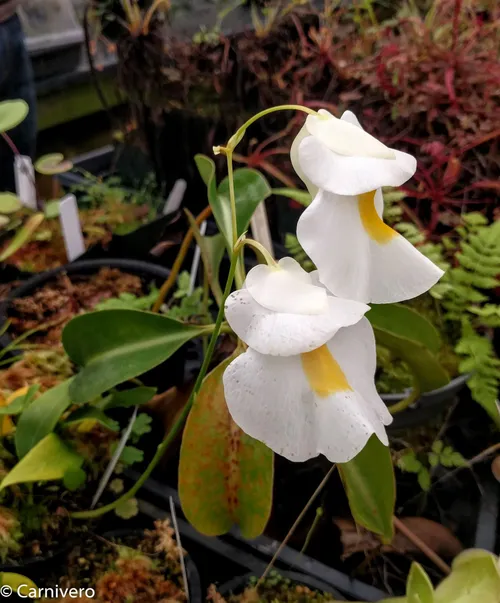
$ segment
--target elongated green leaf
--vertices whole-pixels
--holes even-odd
[[[57,480],[62,479],[67,471],[77,469],[83,464],[83,458],[68,448],[66,444],[54,433],[50,433],[33,448],[18,462],[4,478],[0,485],[0,490],[13,484]]]
[[[70,389],[72,400],[77,403],[83,403],[95,399],[104,392],[121,383],[138,376],[157,366],[166,360],[188,341],[204,332],[207,327],[187,325],[167,317],[147,312],[123,309],[115,309],[89,313],[73,318],[64,329],[62,339],[65,350],[71,359],[83,368],[74,379]]]
[[[78,424],[86,424],[91,427],[94,422],[100,423],[103,426],[111,431],[117,432],[120,428],[119,423],[109,417],[101,410],[95,407],[82,407],[73,412],[64,422],[63,426],[68,426]],[[87,431],[89,428],[84,425],[82,427],[82,431]]]
[[[36,230],[44,220],[44,216],[42,213],[38,213],[31,216],[26,222],[18,231],[9,244],[0,256],[0,262],[3,262],[21,248],[25,244],[26,244]]]
[[[15,100],[11,100],[0,102],[0,132],[6,132],[14,128],[24,121],[29,111],[29,106],[23,99],[17,99]]]
[[[311,204],[312,200],[310,193],[302,190],[290,188],[276,188],[271,191],[274,195],[287,197],[299,203],[305,207],[307,207]]]
[[[262,533],[268,520],[272,506],[273,454],[266,446],[243,433],[231,419],[225,402],[222,377],[227,366],[233,360],[234,356],[222,363],[207,376],[196,399],[184,429],[179,470],[179,492],[184,513],[192,525],[199,531],[208,535],[218,535],[229,531],[234,524],[238,524],[245,538],[254,538]]]
[[[219,291],[221,288],[219,278],[219,273],[220,265],[224,256],[225,248],[226,250],[225,240],[222,234],[220,233],[215,235],[203,237],[205,242],[205,245],[211,270],[213,283],[217,282],[216,286],[218,285]]]
[[[72,169],[73,165],[71,161],[64,159],[64,155],[60,153],[52,153],[40,157],[36,162],[34,167],[38,173],[45,175],[55,175],[64,173]]]
[[[124,391],[115,392],[104,399],[99,403],[96,406],[103,410],[108,410],[114,408],[126,408],[134,406],[139,406],[145,404],[151,400],[158,390],[155,388],[143,386],[139,386],[139,387]]]
[[[237,236],[242,235],[248,228],[252,217],[256,209],[260,203],[270,196],[271,190],[268,182],[264,176],[256,170],[248,168],[241,168],[234,171],[234,183],[236,204],[237,224]],[[220,184],[218,188],[218,203],[225,208],[230,208],[229,191],[229,179],[226,177]],[[231,237],[232,230],[230,218],[227,227],[227,231]],[[223,215],[227,215],[226,210]]]
[[[264,176],[256,170],[248,168],[241,168],[234,171],[234,180],[238,237],[247,230],[252,216],[258,205],[272,193],[270,187]],[[195,161],[201,176],[207,186],[208,199],[215,219],[228,247],[232,247],[232,226],[229,193],[229,181],[226,177],[217,188],[215,177],[215,163],[209,158],[200,154],[195,156]]]
[[[23,458],[35,446],[49,434],[53,431],[59,419],[66,409],[70,406],[71,402],[69,390],[73,377],[45,392],[37,399],[22,413],[16,426],[15,439],[16,451],[19,459]]]
[[[407,584],[407,590],[406,594],[408,603],[434,603],[434,590],[431,582],[425,571],[420,564],[413,562],[409,573]]]
[[[432,325],[423,317],[412,310],[397,304],[384,306],[375,306],[366,314],[373,327],[377,343],[393,352],[396,356],[407,363],[418,382],[422,393],[437,389],[449,383],[450,378],[447,372],[441,365],[433,352],[439,349],[440,344],[439,335]]]
[[[475,549],[465,551],[456,557],[452,564],[452,573],[439,584],[435,592],[435,603],[498,603],[500,599],[500,569],[497,557],[487,551]]]
[[[338,465],[343,484],[347,494],[350,508],[356,523],[381,536],[384,542],[391,543],[394,533],[393,520],[396,492],[394,474],[390,450],[379,441],[376,435],[372,435],[365,447],[352,461]]]
[[[423,316],[412,309],[401,304],[383,304],[379,305],[372,305],[370,310],[367,314],[367,316],[374,327],[390,332],[397,336],[419,343],[423,345],[435,354],[439,352],[442,343],[440,335],[437,329]]]

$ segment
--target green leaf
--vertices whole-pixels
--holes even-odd
[[[82,468],[78,467],[79,468],[71,468],[66,471],[63,477],[63,483],[66,489],[73,492],[77,490],[85,483],[87,476],[85,472]]]
[[[3,252],[0,256],[0,262],[4,261],[19,250],[24,244],[26,244],[36,230],[44,220],[44,215],[41,213],[36,213],[29,218],[17,232]]]
[[[115,408],[125,408],[143,405],[150,401],[157,392],[157,388],[142,386],[124,391],[118,391],[114,392],[108,396],[96,405],[102,410],[107,410]]]
[[[123,309],[93,312],[78,316],[71,320],[63,331],[62,339],[64,347],[71,360],[83,368],[73,381],[70,391],[73,400],[77,403],[83,403],[96,398],[102,393],[119,384],[142,374],[165,361],[189,340],[204,333],[207,327],[187,325],[167,317],[147,312]]]
[[[60,213],[60,200],[52,200],[45,203],[44,208],[44,214],[47,219],[53,219],[58,217]]]
[[[414,473],[418,473],[422,467],[422,463],[418,460],[414,451],[410,450],[402,456],[401,456],[397,462],[398,467],[402,470],[406,472]]]
[[[376,436],[372,435],[363,450],[352,460],[338,465],[343,484],[346,491],[352,515],[356,523],[381,536],[384,542],[391,543],[394,533],[393,520],[395,501],[395,483],[393,467],[389,448],[381,443]]]
[[[496,556],[486,551],[471,549],[463,552],[456,557],[452,564],[452,573],[440,583],[435,592],[435,603],[498,603],[500,599],[500,570]]]
[[[144,457],[144,453],[139,449],[133,446],[125,446],[123,450],[119,460],[125,465],[129,466],[142,461]],[[112,454],[114,454],[115,447],[114,445],[111,449]]]
[[[241,168],[234,171],[234,184],[236,204],[237,224],[237,237],[241,236],[248,228],[252,217],[256,209],[260,203],[270,196],[271,190],[268,182],[264,176],[256,170],[248,168]],[[220,184],[218,188],[218,203],[225,208],[229,208],[229,221],[227,224],[227,233],[232,245],[232,232],[230,216],[229,183],[227,176]],[[222,215],[227,216],[227,212],[225,210]]]
[[[20,591],[19,597],[21,598],[28,597],[30,589],[35,589],[38,593],[38,588],[34,582],[29,578],[23,575],[15,573],[5,572],[0,572],[0,585],[4,586],[9,586],[15,591],[23,587]],[[11,597],[5,597],[8,599]]]
[[[29,112],[29,105],[23,100],[18,99],[14,100],[11,100],[0,102],[0,132],[6,132],[16,127],[23,122]]]
[[[444,445],[442,440],[436,440],[432,445],[432,451],[438,455],[442,453]]]
[[[429,465],[433,468],[439,465],[439,457],[436,453],[430,452],[429,454],[428,452],[428,457]]]
[[[0,213],[6,214],[10,214],[15,212],[21,209],[22,205],[19,199],[15,194],[8,192],[0,193]]]
[[[423,491],[427,492],[430,490],[431,486],[431,477],[429,472],[425,467],[421,467],[423,468],[419,471],[417,478],[419,484]]]
[[[237,235],[239,236],[248,229],[251,217],[259,204],[271,194],[270,186],[264,176],[258,171],[248,168],[241,168],[234,171],[234,180],[237,220]],[[217,188],[215,177],[215,164],[211,159],[203,155],[197,154],[195,160],[199,172],[207,187],[208,199],[220,232],[224,237],[228,246],[232,247],[232,226],[229,193],[229,179],[225,178]]]
[[[113,432],[119,432],[120,427],[118,422],[110,418],[101,410],[95,407],[83,407],[85,408],[80,408],[71,414],[64,423],[64,426],[68,426],[80,423],[84,423],[88,422],[92,424],[96,422]]]
[[[64,159],[64,155],[59,153],[52,153],[40,157],[35,163],[34,167],[37,172],[43,175],[55,175],[65,173],[73,168],[72,162]]]
[[[139,508],[137,499],[133,498],[128,499],[128,500],[121,502],[116,506],[114,510],[116,515],[125,520],[130,519],[135,516],[139,513]]]
[[[407,592],[406,592],[408,603],[434,603],[434,590],[431,582],[425,571],[420,564],[413,562],[409,573],[407,584]]]
[[[310,194],[306,191],[290,188],[277,188],[271,190],[272,194],[287,197],[299,203],[305,207],[307,207],[312,203],[312,198]]]
[[[57,480],[63,479],[67,471],[80,468],[83,462],[83,458],[68,448],[64,442],[55,433],[51,433],[40,441],[16,464],[4,478],[0,485],[0,490],[13,484]]]
[[[45,392],[28,407],[21,415],[17,423],[15,435],[15,441],[16,451],[19,459],[23,458],[29,451],[53,431],[59,419],[66,409],[70,406],[71,402],[69,391],[73,378],[71,378]]]
[[[200,532],[207,535],[218,535],[228,532],[234,524],[238,524],[244,538],[253,538],[263,533],[272,508],[273,454],[265,445],[253,439],[238,428],[231,418],[225,402],[222,377],[227,366],[235,358],[234,354],[218,366],[206,377],[189,415],[183,435],[179,468],[179,493],[183,510],[189,522]]]
[[[151,430],[152,417],[145,413],[140,413],[136,418],[133,424],[131,434],[133,437],[134,441],[138,439],[142,436],[152,431]]]
[[[421,393],[437,389],[449,383],[450,379],[448,374],[439,362],[433,352],[439,351],[440,343],[439,334],[433,326],[423,317],[407,307],[398,304],[372,306],[367,316],[373,327],[377,343],[393,352],[396,356],[407,363],[419,385]]]
[[[220,264],[223,258],[226,247],[224,238],[222,234],[219,233],[213,236],[207,236],[203,237],[204,240],[213,281],[218,283],[220,290],[219,275]]]
[[[387,331],[405,339],[421,344],[434,353],[438,353],[441,347],[441,338],[437,329],[423,316],[417,312],[401,304],[382,304],[378,305],[371,305],[371,309],[366,315],[374,327]]]

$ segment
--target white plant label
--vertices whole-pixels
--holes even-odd
[[[274,253],[271,235],[270,232],[266,208],[264,202],[261,202],[258,206],[253,215],[251,221],[251,227],[253,238],[264,246],[268,250],[272,257],[274,257]]]
[[[17,195],[23,206],[33,210],[37,210],[37,197],[35,181],[35,173],[32,161],[29,156],[19,155],[14,156],[14,168],[16,191]]]
[[[194,289],[201,256],[201,248],[197,245],[195,249],[193,261],[191,268],[189,293],[190,295],[193,293]],[[200,227],[200,233],[202,237],[205,235],[207,228],[207,221],[203,221]]]
[[[163,210],[163,216],[177,211],[181,205],[187,186],[186,180],[180,179],[175,182],[175,183],[168,197]]]
[[[80,222],[76,197],[71,194],[66,196],[60,201],[59,215],[68,261],[73,261],[85,252],[85,245]]]

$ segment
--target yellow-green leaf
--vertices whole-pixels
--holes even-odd
[[[434,590],[431,582],[425,571],[420,564],[413,562],[411,566],[407,582],[407,592],[406,594],[408,603],[434,603]]]
[[[44,220],[44,213],[36,213],[30,217],[22,227],[18,231],[9,244],[0,256],[0,262],[3,262],[21,248],[31,237]]]
[[[18,126],[27,117],[29,110],[29,106],[24,100],[20,99],[11,100],[0,102],[0,132],[6,132]]]
[[[0,193],[0,212],[4,214],[8,214],[13,213],[21,209],[22,205],[19,199],[15,194],[8,192]]]
[[[263,532],[271,512],[273,473],[273,453],[263,444],[253,439],[238,428],[231,418],[225,401],[222,378],[226,367],[234,358],[235,354],[213,370],[205,379],[188,418],[184,431],[179,469],[179,490],[183,511],[192,525],[200,532],[209,535],[218,535],[229,531],[234,524],[238,525],[244,537],[255,538]]]
[[[63,479],[66,472],[72,470],[80,468],[83,462],[83,458],[74,452],[54,433],[50,433],[33,448],[14,466],[4,478],[0,485],[0,491],[6,487],[14,484],[23,483],[58,480]]]
[[[394,474],[390,450],[380,442],[376,435],[372,435],[363,450],[352,460],[338,465],[343,484],[347,494],[351,512],[356,523],[381,536],[384,542],[391,543],[394,533],[393,520],[396,492]]]
[[[43,156],[37,160],[34,166],[37,172],[43,175],[55,175],[64,173],[72,169],[73,165],[71,161],[64,159],[64,155],[60,153],[51,153]]]

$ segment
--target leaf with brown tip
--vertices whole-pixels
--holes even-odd
[[[184,514],[190,523],[200,532],[207,535],[219,535],[229,531],[234,524],[238,525],[244,538],[255,538],[263,532],[271,512],[273,475],[273,453],[263,444],[245,434],[232,420],[226,405],[222,379],[225,369],[238,354],[237,352],[213,370],[205,379],[188,418],[183,435],[179,468],[179,493]]]

